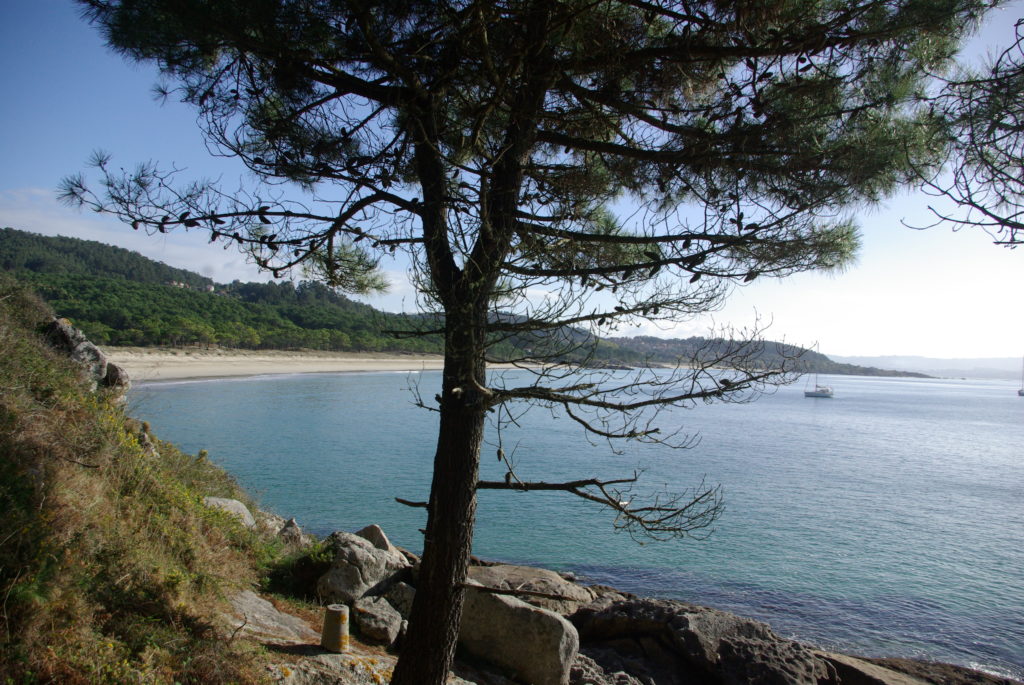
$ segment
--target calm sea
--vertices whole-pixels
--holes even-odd
[[[750,404],[702,406],[665,416],[665,423],[700,436],[699,445],[686,451],[633,445],[617,456],[604,443],[590,444],[574,422],[541,409],[529,412],[502,440],[523,480],[622,476],[644,468],[643,483],[676,492],[706,482],[723,486],[727,509],[709,540],[640,544],[612,530],[613,516],[596,507],[561,493],[481,493],[474,552],[482,557],[546,566],[643,595],[673,598],[708,605],[767,621],[781,634],[826,647],[867,655],[916,657],[962,664],[1024,679],[1024,402],[1010,382],[829,377],[837,393],[833,399],[808,399],[798,383]],[[423,397],[432,397],[441,383],[437,371],[419,374],[317,374],[149,384],[132,391],[131,413],[152,423],[157,434],[191,452],[203,448],[269,508],[320,534],[379,523],[397,544],[420,550],[424,512],[397,504],[393,498],[427,499],[437,415],[415,407],[409,385],[418,384]],[[485,447],[483,478],[498,480],[504,476],[492,443]]]

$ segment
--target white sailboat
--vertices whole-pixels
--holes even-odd
[[[818,379],[818,374],[814,373],[814,386],[813,390],[805,388],[805,397],[818,398],[832,398],[834,394],[833,388],[831,386],[819,384]]]

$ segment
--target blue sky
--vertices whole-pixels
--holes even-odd
[[[101,35],[82,20],[71,0],[6,0],[0,4],[0,204],[0,225],[52,235],[69,235],[119,245],[175,266],[192,269],[220,281],[265,279],[240,254],[209,246],[203,234],[141,235],[109,218],[58,206],[55,189],[63,176],[82,170],[90,154],[99,148],[112,154],[114,163],[129,166],[150,159],[187,168],[190,176],[220,177],[233,187],[244,170],[230,160],[211,157],[202,140],[191,109],[174,102],[158,103],[151,93],[158,76],[151,65],[131,65],[104,47]],[[919,232],[902,226],[902,220],[914,225],[931,224],[926,206],[933,198],[906,193],[858,214],[865,242],[857,264],[840,275],[805,274],[777,281],[762,279],[736,291],[725,310],[666,332],[652,329],[631,332],[684,337],[706,333],[710,325],[748,325],[756,315],[773,323],[768,335],[837,355],[920,355],[936,357],[1006,357],[1024,355],[1024,248],[1012,251],[994,246],[986,234],[941,227]],[[1024,16],[1024,0],[994,14],[968,50],[977,55],[1011,44],[1014,22]],[[413,300],[400,263],[383,264],[394,284],[391,295],[367,300],[382,309],[396,310]]]

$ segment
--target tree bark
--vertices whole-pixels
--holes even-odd
[[[428,510],[428,518],[419,578],[407,634],[391,681],[392,685],[444,685],[451,666],[457,642],[475,520],[476,492],[486,407],[484,393],[483,320],[473,315],[461,317],[449,314],[446,324],[446,349],[439,432]]]

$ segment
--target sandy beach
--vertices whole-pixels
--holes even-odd
[[[437,355],[321,352],[317,351],[263,351],[181,348],[104,347],[108,360],[121,366],[127,371],[133,383],[190,379],[297,373],[437,370],[443,368],[443,358]]]

